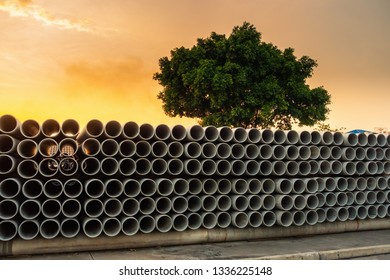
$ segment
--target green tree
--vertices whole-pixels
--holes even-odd
[[[290,129],[294,123],[311,126],[320,121],[324,121],[329,111],[327,107],[330,103],[330,96],[323,86],[311,89],[306,83],[306,79],[312,76],[313,68],[317,66],[316,61],[307,56],[297,59],[292,48],[288,48],[282,51],[272,44],[261,41],[261,35],[251,23],[244,22],[242,26],[234,27],[229,37],[214,32],[206,39],[197,39],[197,44],[190,48],[180,47],[171,51],[170,58],[164,57],[159,60],[160,72],[154,74],[153,78],[163,86],[163,90],[158,94],[158,98],[162,100],[164,112],[170,116],[199,118],[202,125],[257,127],[261,128],[270,127],[276,127],[284,129]]]

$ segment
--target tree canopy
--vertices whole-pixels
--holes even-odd
[[[285,129],[290,129],[294,123],[311,126],[320,121],[324,121],[329,111],[327,107],[330,103],[330,96],[323,86],[311,89],[306,83],[306,79],[312,76],[313,68],[317,66],[316,61],[307,56],[297,59],[292,48],[280,50],[273,44],[262,42],[260,33],[249,22],[244,22],[242,26],[234,27],[229,37],[214,32],[206,39],[201,38],[197,39],[197,44],[190,48],[181,47],[173,49],[170,54],[170,58],[164,57],[159,60],[160,72],[154,74],[153,78],[164,87],[157,97],[162,100],[164,112],[170,116],[199,118],[202,125],[254,127],[275,127]]]

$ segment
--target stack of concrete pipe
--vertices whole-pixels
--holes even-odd
[[[3,115],[0,119],[0,241],[8,241],[17,238],[30,240],[40,236],[48,240],[60,236],[71,238],[83,233],[88,237],[127,235],[142,233],[178,231],[234,227],[238,228],[287,227],[361,219],[380,219],[390,216],[390,136],[382,134],[345,134],[334,132],[265,130],[194,125],[190,127],[142,124],[128,122],[123,125],[116,121],[110,121],[105,124],[98,120],[90,120],[82,131],[75,120],[67,120],[60,124],[51,118],[40,125],[32,119],[21,123],[11,115]]]

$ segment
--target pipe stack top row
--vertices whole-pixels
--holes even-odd
[[[390,134],[354,134],[331,132],[283,130],[231,127],[167,125],[138,124],[131,121],[122,124],[114,120],[104,123],[96,119],[89,121],[82,130],[77,121],[69,119],[61,123],[51,118],[40,124],[34,120],[27,120],[21,123],[13,115],[2,115],[0,119],[0,241],[7,241],[16,238],[30,240],[39,236],[50,239],[61,235],[70,239],[81,233],[91,238],[103,234],[114,237],[119,234],[132,235],[140,233],[194,230],[200,228],[253,227],[288,226],[370,218],[390,217]]]

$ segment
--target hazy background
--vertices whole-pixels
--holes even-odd
[[[309,83],[312,87],[323,86],[333,95],[329,122],[332,127],[361,128],[390,127],[389,107],[390,101],[390,0],[328,0],[324,1],[302,0],[185,0],[181,1],[175,0],[117,0],[113,1],[99,0],[34,0],[0,0],[0,114],[12,114],[21,120],[32,118],[41,122],[51,117],[61,121],[72,117],[82,124],[95,117],[105,122],[113,118],[122,122],[131,120],[141,123],[194,124],[196,120],[166,117],[156,96],[161,88],[151,77],[158,70],[158,59],[169,54],[171,49],[182,46],[189,47],[195,44],[198,37],[208,37],[212,31],[229,35],[233,27],[248,21],[256,26],[264,41],[271,42],[281,48],[293,47],[297,56],[308,55],[319,63]]]

